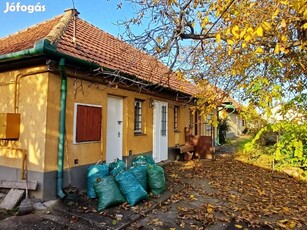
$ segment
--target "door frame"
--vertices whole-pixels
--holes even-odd
[[[158,162],[169,159],[168,158],[168,111],[168,103],[162,101],[154,100],[153,105],[153,134],[153,157],[156,162]],[[165,136],[162,136],[162,107],[166,105],[166,131]]]
[[[107,110],[106,139],[106,163],[110,163],[115,159],[111,160],[114,157],[122,160],[123,158],[123,147],[124,139],[123,135],[124,131],[123,129],[124,115],[124,108],[123,97],[118,96],[108,95],[107,98]],[[110,119],[109,109],[110,103],[110,99],[114,100],[115,99],[117,104],[118,102],[119,104],[119,112],[115,112],[115,114],[112,113],[112,118]],[[113,140],[114,134],[111,138],[110,132],[114,129],[114,132],[119,132],[120,137],[119,144],[118,143],[114,144],[114,138]],[[110,149],[110,145],[114,145],[118,146],[115,148],[119,147],[119,153],[115,154],[113,154],[113,157],[110,156],[112,149],[111,147]],[[117,124],[121,126],[118,129],[116,128],[115,129],[111,126],[114,125],[116,127],[116,123],[111,124],[110,121],[114,121],[116,120],[121,122]],[[115,119],[114,115],[118,115]]]

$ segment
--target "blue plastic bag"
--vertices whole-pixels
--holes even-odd
[[[96,198],[96,194],[93,186],[96,181],[97,178],[101,178],[105,177],[109,175],[109,169],[107,165],[108,164],[95,164],[87,169],[87,194],[88,198]]]
[[[136,205],[139,202],[148,198],[148,194],[147,193],[142,186],[135,177],[130,171],[123,171],[122,173],[118,174],[115,178],[118,183],[120,188],[122,192],[125,196],[129,204],[132,206]]]

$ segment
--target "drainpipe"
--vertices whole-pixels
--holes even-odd
[[[99,64],[69,55],[62,52],[57,51],[56,47],[50,43],[49,39],[41,39],[35,43],[34,47],[27,49],[7,54],[0,54],[0,64],[16,60],[35,57],[36,56],[50,57],[55,60],[59,60],[59,69],[61,77],[61,87],[60,122],[59,133],[58,160],[57,183],[57,194],[60,198],[64,198],[65,194],[63,191],[63,174],[65,141],[66,113],[66,106],[67,84],[67,79],[65,71],[65,59],[69,62],[80,66],[84,66],[91,69],[96,69],[101,67]],[[16,110],[16,102],[14,106]]]
[[[59,69],[61,77],[61,88],[60,109],[60,117],[59,136],[58,157],[58,161],[57,182],[57,194],[60,198],[64,198],[66,196],[64,192],[63,191],[63,178],[64,154],[65,144],[65,140],[66,112],[66,107],[67,85],[67,79],[65,71],[65,59],[61,58],[59,62]]]

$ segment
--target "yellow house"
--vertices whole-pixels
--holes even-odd
[[[85,189],[87,168],[100,160],[110,163],[119,157],[129,164],[139,154],[151,154],[156,162],[173,159],[172,147],[185,144],[184,128],[191,126],[191,113],[190,108],[193,104],[193,95],[198,92],[194,85],[176,78],[175,74],[159,61],[112,36],[78,17],[77,10],[67,10],[64,14],[26,29],[10,36],[0,39],[0,179],[20,179],[23,175],[25,156],[28,156],[27,164],[29,179],[38,181],[38,188],[30,194],[46,200],[64,196],[63,187],[71,184],[81,189]]]

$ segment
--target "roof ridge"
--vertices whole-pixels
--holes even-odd
[[[70,22],[73,18],[74,16],[78,15],[78,11],[77,11],[74,9],[69,9],[64,11],[66,12],[60,16],[62,17],[59,22],[55,25],[45,38],[47,40],[49,40],[52,45],[55,45],[65,31]]]

